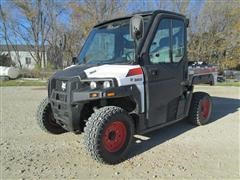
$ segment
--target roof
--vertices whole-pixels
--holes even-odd
[[[137,12],[127,16],[117,18],[109,20],[104,21],[99,23],[94,26],[95,27],[96,27],[106,24],[116,21],[121,20],[128,19],[137,14],[142,15],[140,16],[155,15],[161,13],[165,13],[173,15],[182,16],[180,17],[185,17],[184,15],[170,11],[161,10],[158,10],[154,11],[147,11]]]
[[[22,51],[29,51],[29,48],[33,50],[32,51],[34,50],[33,47],[29,47],[28,45],[9,45],[10,51],[15,51],[13,50]],[[7,45],[1,45],[0,43],[0,51],[8,51],[8,49]]]

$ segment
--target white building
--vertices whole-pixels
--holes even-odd
[[[20,61],[23,69],[33,69],[35,67],[36,63],[36,62],[33,57],[34,56],[35,58],[35,54],[33,50],[31,51],[30,51],[28,46],[26,45],[14,45],[14,47],[10,46],[10,52],[12,60],[16,65],[18,67],[20,67],[19,61]],[[8,50],[6,45],[0,45],[0,53],[3,54],[8,54]],[[47,53],[45,53],[45,58],[47,63]],[[43,59],[42,57],[42,67],[43,65],[44,57]]]

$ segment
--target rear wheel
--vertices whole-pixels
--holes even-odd
[[[188,120],[192,123],[196,125],[202,125],[206,124],[209,120],[211,116],[212,108],[212,102],[211,98],[207,93],[201,92],[194,92],[193,95],[190,109],[189,114]]]
[[[127,151],[132,141],[134,130],[132,120],[129,116],[126,111],[121,108],[113,106],[106,106],[94,112],[87,122],[84,130],[85,132],[84,138],[86,147],[93,159],[94,159],[102,163],[113,164],[119,163],[124,160]]]
[[[44,99],[43,99],[39,106],[38,107],[36,116],[37,122],[39,126],[43,131],[53,134],[60,134],[66,132],[66,130],[62,128],[59,124],[57,124],[52,112],[51,105],[49,101],[48,97]]]
[[[215,85],[214,77],[211,75],[210,78],[210,82],[208,83],[212,86]]]

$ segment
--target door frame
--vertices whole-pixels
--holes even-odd
[[[177,20],[181,20],[183,21],[185,26],[184,29],[184,44],[185,48],[183,57],[181,61],[185,59],[186,61],[187,59],[187,25],[186,18],[182,16],[175,15],[171,14],[161,13],[157,15],[152,23],[151,27],[149,31],[145,40],[145,42],[141,50],[140,55],[140,65],[141,63],[143,67],[145,65],[149,65],[151,64],[149,58],[149,50],[152,42],[155,36],[158,26],[159,25],[161,20],[165,18],[173,20],[175,19]],[[171,37],[169,38],[172,38],[172,33],[171,31]],[[179,60],[178,64],[180,62]]]
[[[151,44],[154,38],[159,25],[162,19],[167,19],[174,20],[174,19],[178,20],[182,20],[184,23],[184,53],[182,59],[178,62],[174,63],[176,66],[183,61],[185,61],[185,66],[183,72],[185,73],[183,77],[185,82],[187,79],[187,19],[183,16],[171,14],[163,13],[161,13],[156,15],[154,20],[153,21],[145,40],[145,42],[141,50],[140,57],[140,63],[142,66],[145,75],[147,72],[145,68],[143,68],[147,66],[145,65],[152,65],[150,61],[149,52]],[[150,100],[149,95],[149,90],[145,80],[144,84],[145,92],[145,105],[146,109],[145,116],[146,121],[149,117],[149,109],[148,105]],[[172,20],[171,22],[171,27],[170,38],[171,42],[170,47],[170,51],[172,51]],[[170,122],[165,123],[156,125],[157,126],[169,123]],[[172,54],[171,56],[171,62],[169,63],[173,63],[172,61]],[[145,77],[146,80],[149,77]]]

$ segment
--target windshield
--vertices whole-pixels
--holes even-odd
[[[98,27],[92,30],[87,39],[78,57],[79,64],[128,64],[134,62],[135,55],[135,51],[134,42],[130,35],[129,28],[129,23],[130,19],[125,20],[117,21],[108,24],[104,26]]]

